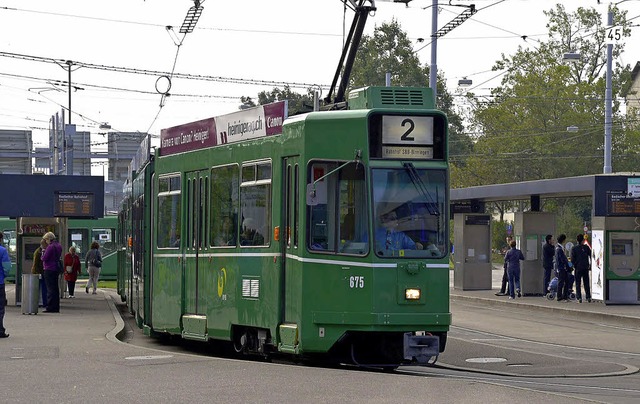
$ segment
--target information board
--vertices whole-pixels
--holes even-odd
[[[56,192],[54,199],[54,217],[91,217],[95,216],[94,209],[94,194],[82,192],[81,193],[73,192]]]
[[[634,197],[623,191],[607,191],[607,216],[640,216],[640,197]]]
[[[491,216],[489,215],[467,215],[469,216],[465,216],[465,225],[482,225],[487,226],[489,225],[491,220]]]

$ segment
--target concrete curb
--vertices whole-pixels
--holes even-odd
[[[468,296],[451,293],[450,297],[452,301],[459,301],[474,302],[485,305],[495,307],[503,307],[508,306],[511,308],[542,311],[551,314],[557,314],[581,320],[589,319],[593,321],[606,322],[614,322],[618,325],[624,325],[637,328],[640,328],[640,318],[612,313],[606,313],[599,311],[589,311],[572,309],[572,303],[558,303],[558,305],[563,304],[563,306],[551,307],[543,305],[536,305],[525,301],[530,298],[518,299],[514,301],[493,299],[475,296]],[[582,303],[585,304],[597,305],[602,303]],[[543,297],[536,297],[532,299],[543,299]]]

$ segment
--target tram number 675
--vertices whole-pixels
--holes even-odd
[[[356,288],[360,289],[364,288],[364,276],[350,276],[349,281],[349,285],[352,289]]]

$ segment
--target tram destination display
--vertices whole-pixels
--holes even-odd
[[[433,146],[434,142],[433,127],[433,117],[425,116],[392,116],[384,115],[382,119],[382,158],[433,159]]]
[[[94,193],[79,192],[56,192],[54,198],[54,216],[59,217],[90,217],[94,216]]]
[[[607,191],[607,216],[640,216],[640,197],[632,196],[625,192],[619,191]]]

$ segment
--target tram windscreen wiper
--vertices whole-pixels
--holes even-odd
[[[408,162],[402,164],[407,171],[411,180],[416,188],[422,195],[426,201],[426,207],[430,215],[439,216],[440,214],[437,203],[432,197],[420,177],[415,167],[412,163]]]

